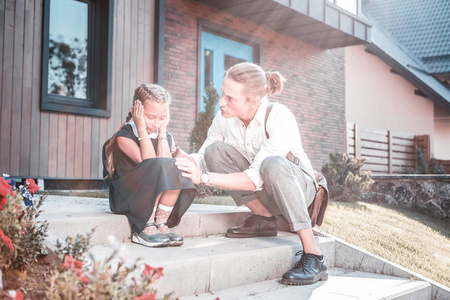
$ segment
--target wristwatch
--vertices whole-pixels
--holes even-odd
[[[201,183],[206,184],[209,182],[210,178],[208,173],[207,172],[203,172],[203,174],[201,176]]]

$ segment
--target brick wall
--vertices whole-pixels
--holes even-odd
[[[262,41],[261,54],[261,65],[265,71],[279,71],[288,80],[281,95],[274,97],[272,101],[281,102],[291,109],[299,123],[304,147],[314,167],[318,169],[327,162],[329,153],[346,151],[345,91],[344,64],[344,49],[322,50],[286,36],[241,20],[190,0],[166,0],[165,39],[164,85],[173,96],[170,130],[183,149],[188,149],[190,132],[194,125],[196,115],[197,75],[198,19],[203,19],[257,38]]]

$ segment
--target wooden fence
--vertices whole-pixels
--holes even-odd
[[[347,153],[353,157],[361,157],[366,158],[363,169],[372,171],[373,173],[384,174],[399,174],[406,173],[407,170],[415,168],[416,164],[416,158],[415,147],[417,143],[415,134],[410,134],[398,133],[387,130],[382,130],[359,126],[353,123],[347,123]]]

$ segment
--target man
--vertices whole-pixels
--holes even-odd
[[[289,223],[292,231],[297,232],[303,246],[302,257],[293,269],[283,275],[282,283],[296,285],[311,284],[328,278],[326,263],[313,235],[311,221],[307,211],[314,198],[316,191],[313,168],[302,146],[298,125],[294,116],[285,106],[275,102],[266,120],[266,114],[268,107],[267,96],[279,94],[282,89],[284,79],[279,72],[265,72],[257,65],[250,63],[239,63],[228,70],[221,87],[222,96],[219,102],[220,112],[216,115],[208,132],[208,136],[198,153],[178,158],[176,164],[186,178],[190,178],[194,184],[203,184],[228,190],[237,205],[245,205],[254,213],[239,226],[228,229],[227,238],[246,238],[260,236],[277,236],[276,218],[272,214],[282,214]]]

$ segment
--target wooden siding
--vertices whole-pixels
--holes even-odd
[[[113,40],[111,114],[110,119],[40,111],[42,32],[43,0],[0,0],[0,68],[1,72],[0,89],[0,172],[19,177],[50,178],[76,178],[97,179],[102,177],[101,150],[104,141],[118,129],[125,119],[131,105],[134,88],[141,82],[154,82],[154,72],[155,0],[114,0],[114,29]]]
[[[352,123],[347,123],[347,153],[353,157],[360,157],[367,158],[362,169],[369,170],[374,173],[385,174],[398,174],[405,173],[409,169],[414,169],[416,164],[416,156],[415,152],[416,140],[416,136],[412,134],[397,133],[387,130],[382,130],[359,126]]]

